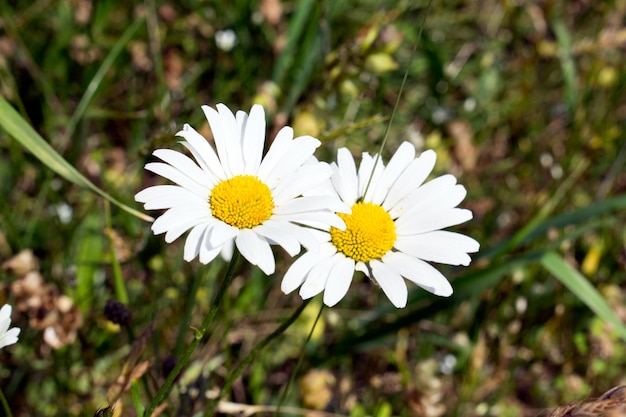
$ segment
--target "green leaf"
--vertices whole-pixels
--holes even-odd
[[[626,327],[594,286],[579,272],[563,260],[564,259],[554,252],[547,252],[541,259],[540,263],[559,280],[583,302],[601,319],[612,326],[622,339],[626,340]]]
[[[127,212],[141,219],[148,221],[153,221],[153,218],[126,205],[116,199],[95,185],[84,176],[70,164],[26,122],[20,114],[14,110],[12,106],[0,95],[0,126],[10,135],[42,162],[60,176],[73,183],[90,190],[105,199],[116,205]]]

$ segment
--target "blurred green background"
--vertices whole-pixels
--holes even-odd
[[[160,180],[142,170],[154,148],[182,149],[174,135],[186,122],[211,137],[199,105],[223,102],[235,111],[261,102],[269,119],[269,138],[286,123],[325,142],[317,157],[329,161],[339,146],[348,146],[355,155],[379,150],[406,71],[408,76],[383,154],[388,157],[403,140],[439,153],[435,174],[453,173],[469,192],[463,206],[473,211],[475,220],[454,229],[481,241],[481,251],[468,269],[442,267],[456,291],[450,299],[439,299],[413,286],[408,308],[396,311],[381,291],[359,276],[341,304],[323,312],[282,411],[303,415],[308,408],[350,416],[537,416],[556,405],[597,395],[626,380],[624,339],[597,315],[607,303],[613,316],[625,321],[626,117],[626,1],[520,1],[498,0],[438,1],[224,1],[0,0],[0,94],[70,163],[99,187],[133,208],[135,192]],[[183,318],[192,307],[192,325],[199,326],[225,265],[218,261],[207,267],[182,261],[182,239],[169,246],[150,233],[149,225],[54,173],[14,138],[0,131],[0,299],[18,306],[13,318],[22,331],[18,344],[0,351],[0,385],[15,416],[89,416],[108,404],[117,379],[143,380],[122,394],[118,413],[133,416],[155,391],[172,359],[193,336]],[[290,261],[278,253],[279,264],[272,278],[242,264],[216,326],[179,382],[162,415],[199,415],[237,361],[302,302],[296,294],[282,295],[279,282]],[[284,337],[271,345],[227,395],[222,413],[271,414],[294,368],[321,302],[318,296]],[[121,297],[115,279],[123,279],[133,320],[128,333],[115,327],[102,315],[106,300]],[[26,248],[32,250],[41,278],[34,299],[25,295],[23,276],[9,259]],[[50,310],[66,320],[56,323],[56,346],[44,335]],[[585,299],[584,277],[601,293],[601,301]],[[196,300],[187,298],[195,284],[200,285]]]

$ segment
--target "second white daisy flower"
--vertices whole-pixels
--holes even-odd
[[[168,210],[151,225],[155,234],[165,233],[165,241],[170,243],[189,230],[184,249],[184,259],[190,261],[197,257],[204,264],[212,261],[220,252],[227,261],[232,255],[234,245],[247,260],[269,275],[275,271],[275,261],[270,245],[277,244],[292,256],[298,254],[302,245],[313,251],[318,250],[318,242],[310,230],[302,225],[321,224],[343,229],[346,224],[334,213],[350,211],[338,198],[330,196],[301,196],[304,192],[328,179],[332,173],[330,166],[315,159],[312,154],[320,144],[319,140],[309,136],[293,138],[293,129],[287,126],[281,129],[263,158],[266,126],[264,110],[260,105],[253,106],[249,115],[239,110],[235,116],[224,104],[217,104],[217,110],[207,106],[202,107],[214,136],[215,150],[204,137],[187,124],[176,134],[184,139],[182,143],[191,153],[195,161],[180,152],[167,149],[157,149],[153,154],[164,162],[149,162],[145,168],[172,181],[178,185],[159,185],[150,187],[138,193],[135,197],[148,210]]]
[[[472,218],[472,211],[455,207],[465,198],[466,190],[462,185],[458,185],[454,176],[445,175],[424,183],[436,163],[435,151],[425,151],[416,159],[414,146],[405,141],[399,148],[385,168],[380,158],[364,153],[358,172],[353,157],[345,147],[338,151],[337,164],[333,163],[334,175],[320,190],[321,194],[338,197],[353,209],[351,214],[339,214],[346,224],[346,230],[330,227],[324,232],[319,232],[320,248],[319,252],[307,252],[295,261],[284,276],[281,288],[287,294],[299,287],[302,298],[307,299],[322,292],[325,305],[333,306],[343,298],[349,289],[355,271],[361,271],[378,284],[396,307],[406,307],[408,291],[404,278],[439,296],[451,296],[452,288],[447,279],[427,262],[434,262],[455,265],[469,265],[471,260],[468,253],[478,252],[479,243],[468,236],[439,229],[459,224]]]

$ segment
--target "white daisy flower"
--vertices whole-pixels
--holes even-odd
[[[345,224],[334,212],[349,212],[349,208],[338,199],[331,196],[302,196],[303,192],[328,179],[332,173],[330,166],[315,159],[312,154],[320,144],[319,140],[309,136],[293,138],[293,129],[287,126],[281,129],[263,158],[266,124],[264,110],[260,105],[253,106],[249,115],[239,110],[235,116],[224,104],[217,104],[217,110],[207,106],[202,106],[213,134],[216,150],[195,130],[187,124],[176,135],[183,138],[182,144],[189,150],[195,161],[180,152],[167,149],[158,149],[152,154],[164,161],[148,163],[145,168],[178,184],[151,186],[135,195],[135,200],[143,203],[146,210],[166,210],[151,226],[155,234],[165,233],[165,241],[170,243],[190,229],[184,248],[184,259],[189,262],[198,256],[201,263],[210,263],[220,252],[226,261],[232,256],[233,244],[250,263],[256,265],[266,274],[272,274],[276,267],[270,244],[277,244],[292,256],[300,252],[301,245],[312,251],[318,250],[318,243],[310,229],[301,225],[321,224],[345,229]]]
[[[0,348],[16,343],[18,340],[18,336],[20,333],[21,329],[16,327],[9,329],[11,322],[11,318],[12,308],[9,304],[4,304],[0,310]]]
[[[327,227],[325,232],[318,232],[320,247],[319,252],[307,252],[294,262],[284,276],[281,287],[287,294],[299,287],[302,298],[307,299],[324,291],[324,304],[332,306],[339,302],[347,293],[355,271],[361,271],[379,285],[393,304],[399,308],[407,306],[408,291],[404,278],[439,296],[450,296],[453,291],[447,279],[427,262],[435,262],[453,265],[469,265],[471,260],[467,253],[478,252],[479,243],[470,237],[441,229],[468,221],[473,217],[471,211],[455,207],[465,198],[466,190],[462,185],[458,185],[454,176],[444,175],[424,184],[435,164],[436,154],[431,150],[424,152],[416,160],[414,146],[404,141],[385,168],[380,158],[364,153],[358,172],[353,157],[346,148],[339,149],[337,163],[332,163],[333,175],[319,193],[326,195],[335,195],[352,208],[351,214],[338,214],[346,223],[346,230]]]

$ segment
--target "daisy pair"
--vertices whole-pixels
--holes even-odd
[[[155,150],[154,155],[164,162],[149,162],[145,168],[172,181],[177,185],[156,185],[142,191],[134,197],[148,209],[166,210],[151,226],[155,234],[165,233],[165,240],[170,243],[189,230],[184,249],[184,259],[190,261],[199,256],[201,263],[208,263],[220,254],[230,260],[234,245],[246,259],[269,275],[275,271],[275,261],[270,245],[279,245],[291,256],[297,255],[303,246],[307,252],[294,262],[284,277],[281,288],[286,294],[300,287],[300,295],[307,299],[323,291],[325,304],[333,306],[346,295],[355,271],[361,271],[378,283],[395,306],[406,306],[408,292],[403,276],[437,295],[449,296],[453,291],[446,278],[425,261],[467,265],[471,262],[467,253],[478,251],[478,243],[469,237],[439,230],[469,220],[471,211],[455,208],[465,196],[465,189],[449,174],[424,184],[435,163],[435,153],[429,150],[416,159],[414,147],[408,143],[402,144],[386,168],[378,156],[364,154],[358,172],[352,155],[344,148],[339,150],[337,162],[330,165],[318,160],[312,155],[321,142],[309,136],[294,138],[290,126],[280,130],[264,157],[265,117],[262,106],[254,105],[249,115],[241,111],[234,114],[223,104],[217,104],[217,110],[207,106],[202,107],[214,137],[215,149],[195,130],[187,124],[178,134],[195,161],[180,152],[166,149]]]

